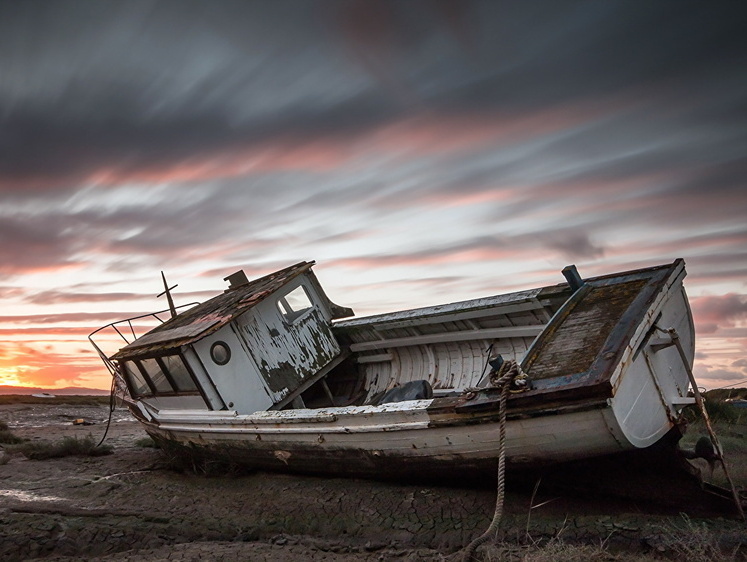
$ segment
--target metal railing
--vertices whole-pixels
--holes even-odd
[[[152,318],[156,320],[161,324],[165,323],[171,316],[171,309],[164,309],[156,312],[144,314],[113,322],[101,327],[89,334],[88,339],[107,368],[112,376],[116,377],[117,373],[117,368],[115,364],[103,350],[101,346],[94,340],[94,336],[108,329],[112,329],[124,341],[124,345],[129,345],[144,333],[136,333],[136,327],[132,322],[146,318]],[[176,310],[194,306],[199,302],[193,302],[176,307]],[[169,317],[165,320],[158,315],[166,315]],[[148,326],[146,331],[153,329],[153,326]]]

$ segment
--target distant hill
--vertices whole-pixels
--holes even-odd
[[[34,387],[13,386],[7,385],[0,385],[0,395],[29,395],[33,394],[46,393],[58,396],[85,395],[107,395],[111,392],[107,390],[73,387],[68,387],[57,389],[49,389]]]
[[[747,399],[747,388],[722,388],[707,391],[704,395],[705,397],[717,400],[738,399]]]

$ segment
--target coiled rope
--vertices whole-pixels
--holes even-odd
[[[497,531],[502,517],[505,494],[505,447],[506,425],[506,411],[507,399],[510,392],[511,383],[518,377],[526,377],[515,360],[507,360],[497,373],[491,373],[490,379],[491,387],[500,389],[499,414],[499,432],[497,486],[497,493],[495,509],[490,525],[484,533],[470,542],[464,549],[462,560],[466,562],[470,560],[477,548],[490,541],[495,541],[497,537]]]

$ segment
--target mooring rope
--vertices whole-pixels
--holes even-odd
[[[110,427],[112,419],[113,413],[116,407],[116,378],[112,376],[112,383],[110,391],[109,409],[109,413],[106,428],[104,434],[99,442],[95,447],[96,448],[100,447],[104,442],[108,434]]]
[[[498,463],[497,482],[497,495],[494,513],[490,525],[484,533],[470,542],[465,548],[462,560],[466,562],[471,559],[476,549],[491,540],[495,541],[497,537],[497,531],[502,517],[505,494],[505,447],[506,425],[506,407],[512,381],[523,374],[515,360],[507,360],[497,373],[491,374],[490,381],[492,387],[501,389],[499,405],[500,410],[499,425]]]
[[[671,328],[664,330],[657,326],[656,328],[670,337],[672,343],[677,350],[689,379],[692,390],[698,409],[699,409],[713,447],[717,455],[717,459],[721,464],[727,481],[730,487],[737,511],[743,521],[747,520],[742,505],[742,500],[728,470],[723,454],[723,450],[716,434],[711,424],[704,400],[702,396],[693,373],[686,353],[683,347],[678,333],[675,328]]]

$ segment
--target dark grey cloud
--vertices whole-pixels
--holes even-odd
[[[26,217],[8,216],[3,217],[0,213],[0,271],[0,275],[26,272],[75,264],[75,255],[80,243],[79,238],[65,230],[63,223],[63,218],[58,216],[54,217],[50,220],[30,221]]]
[[[542,238],[546,238],[545,243],[549,248],[558,250],[569,259],[591,259],[601,257],[604,253],[604,249],[591,241],[587,233],[579,230],[568,230],[570,231],[551,232]]]
[[[59,324],[65,324],[85,322],[92,322],[97,324],[104,323],[150,313],[124,312],[78,312],[76,313],[62,313],[42,314],[20,315],[0,315],[0,324],[10,323],[24,325],[22,324],[36,325],[39,331],[43,331],[43,328],[39,328],[38,325]],[[69,328],[73,331],[77,328]]]
[[[576,228],[561,229],[510,236],[490,235],[473,237],[456,242],[435,245],[425,248],[409,248],[404,242],[396,253],[376,253],[352,256],[329,262],[325,265],[339,265],[365,269],[393,265],[425,265],[449,262],[461,254],[468,253],[481,256],[485,261],[503,259],[507,261],[515,258],[527,251],[560,253],[565,259],[593,259],[603,254],[604,249],[593,243],[585,232]]]
[[[734,281],[741,282],[747,286],[747,252],[734,252],[724,251],[703,255],[695,252],[687,259],[689,278],[692,282],[699,283]],[[721,244],[738,247],[747,245],[747,234],[730,241],[728,237],[713,235],[714,244],[718,244],[720,237]],[[689,240],[684,240],[678,245],[680,253],[690,248]],[[671,254],[676,250],[674,243],[668,253]]]
[[[207,158],[270,141],[307,142],[311,137],[345,134],[373,125],[391,114],[388,101],[353,87],[347,95],[335,96],[342,84],[328,82],[334,65],[328,64],[319,19],[312,6],[304,2],[254,3],[135,2],[98,4],[63,2],[55,5],[5,6],[0,31],[16,31],[3,34],[0,66],[8,87],[0,90],[0,184],[4,191],[75,184],[104,169],[124,177],[153,168],[178,164],[195,157]]]
[[[23,301],[33,304],[50,305],[65,303],[79,303],[84,302],[89,303],[98,302],[127,301],[138,300],[146,296],[133,293],[74,293],[65,291],[49,290],[30,294]]]
[[[216,253],[216,244],[225,243],[225,252],[231,253],[241,249],[258,253],[278,243],[278,239],[261,234],[264,228],[277,223],[277,213],[289,205],[283,198],[277,199],[278,177],[266,182],[258,181],[251,183],[230,182],[222,186],[199,186],[187,184],[163,189],[160,195],[148,194],[142,190],[128,190],[112,191],[97,199],[87,198],[85,208],[75,208],[74,202],[68,201],[53,205],[15,206],[9,203],[0,209],[0,274],[9,276],[96,261],[102,263],[114,261],[113,267],[127,269],[135,263],[149,263],[150,268],[182,263],[184,251],[195,258]]]
[[[724,76],[729,76],[735,97],[747,87],[739,70],[747,61],[743,29],[744,11],[740,3],[700,3],[560,2],[526,3],[468,2],[458,9],[444,2],[206,2],[113,2],[4,3],[0,8],[0,73],[4,78],[0,93],[0,194],[45,187],[71,187],[105,170],[121,176],[242,150],[269,142],[306,143],[315,138],[352,136],[418,111],[453,113],[494,110],[525,112],[580,103],[619,93],[657,91],[666,100],[708,99],[713,94],[723,95]],[[743,107],[732,107],[721,117],[733,121],[745,115]]]
[[[54,290],[48,290],[30,294],[25,297],[22,301],[32,304],[45,306],[72,303],[85,303],[89,304],[99,302],[109,303],[117,301],[135,302],[140,301],[147,301],[152,304],[156,293],[146,294],[121,292],[117,293],[104,293],[78,292]],[[215,292],[192,291],[194,292],[178,292],[179,298],[183,300],[205,299],[214,296]]]
[[[747,382],[743,373],[726,369],[702,367],[703,368],[698,369],[698,379],[729,381],[737,381],[743,379]]]
[[[656,87],[660,88],[691,81],[698,75],[712,77],[729,68],[736,68],[745,61],[745,43],[741,29],[747,15],[743,7],[732,3],[705,4],[694,2],[676,3],[664,2],[641,4],[626,2],[554,2],[507,5],[492,2],[489,17],[484,19],[486,31],[493,31],[490,54],[496,58],[495,72],[458,93],[459,103],[522,108],[535,108],[573,99],[591,100],[612,93]],[[682,99],[684,92],[680,92],[672,99]]]

